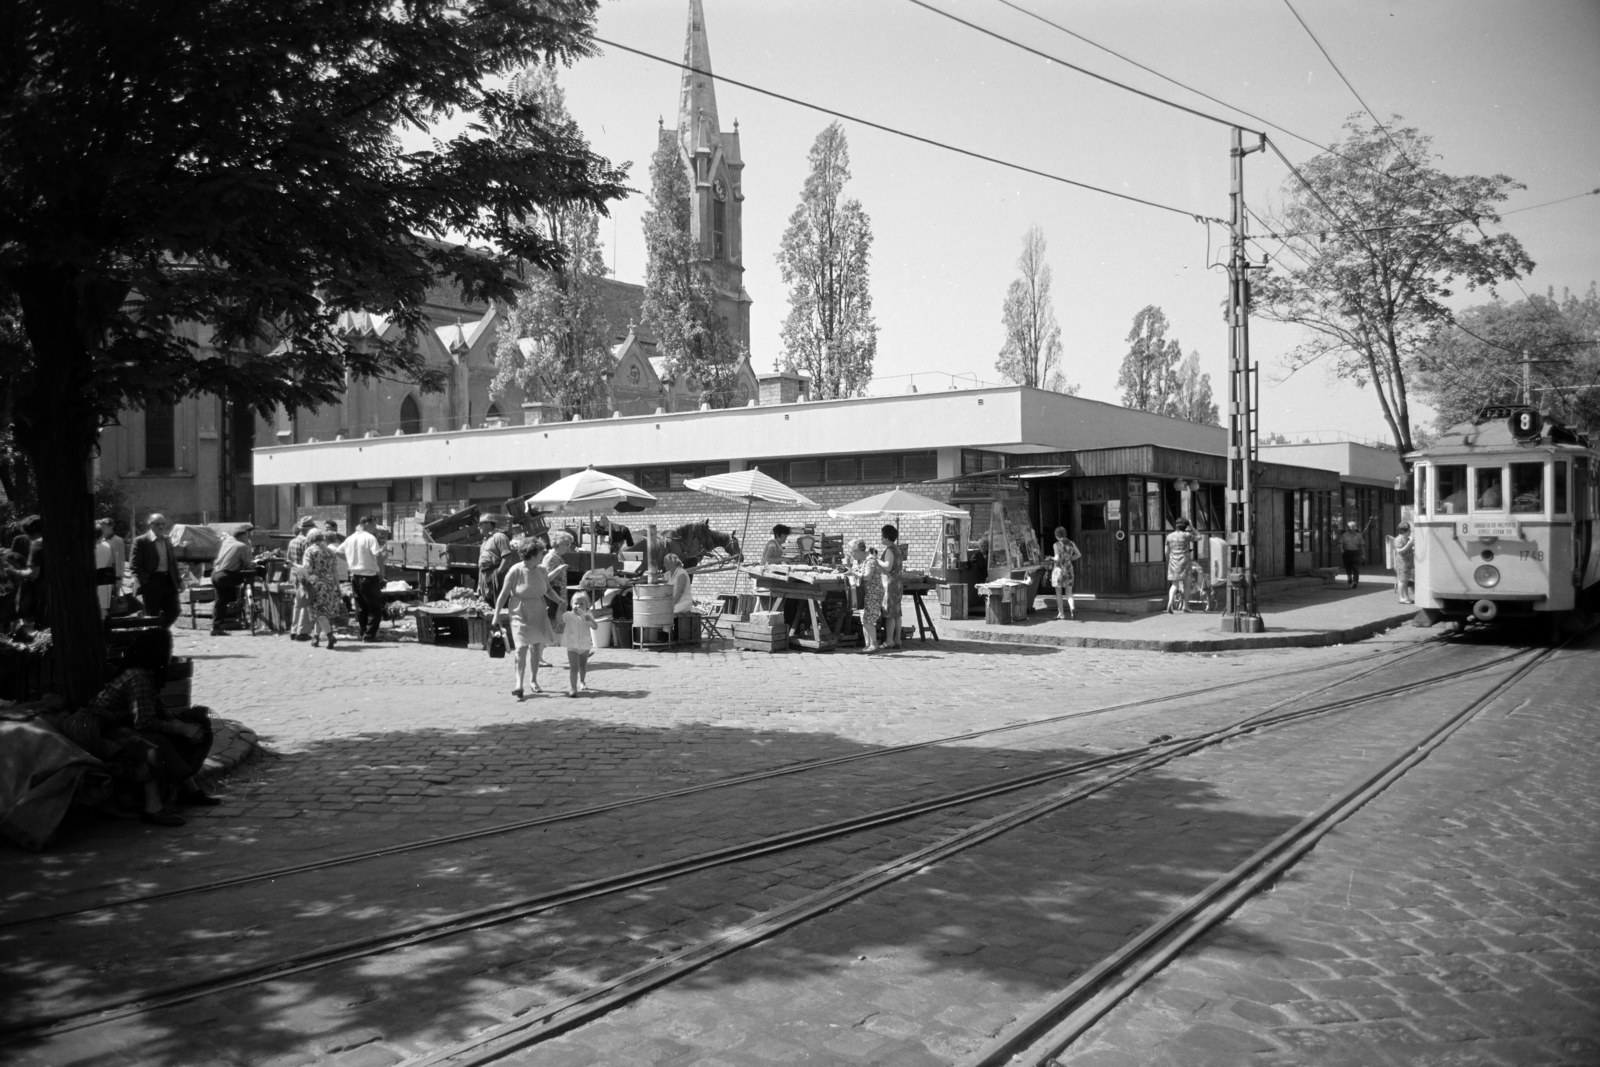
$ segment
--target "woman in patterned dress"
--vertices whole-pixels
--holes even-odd
[[[1063,603],[1073,619],[1076,619],[1073,591],[1075,580],[1074,563],[1081,558],[1081,552],[1070,539],[1064,527],[1056,527],[1055,532],[1056,540],[1053,547],[1051,579],[1057,594],[1057,619],[1065,619],[1069,617],[1063,610]]]
[[[884,583],[877,549],[868,549],[864,540],[857,539],[852,548],[852,558],[856,565],[851,569],[863,591],[862,625],[865,651],[869,652],[878,651],[876,636],[877,625],[883,613]]]
[[[325,531],[313,528],[306,535],[307,540],[303,560],[306,575],[305,582],[308,593],[308,609],[313,620],[313,646],[320,646],[322,634],[326,634],[328,650],[334,649],[336,642],[332,619],[344,613],[337,573],[336,554],[328,547]]]

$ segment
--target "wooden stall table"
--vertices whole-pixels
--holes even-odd
[[[930,578],[905,578],[902,584],[904,593],[912,597],[914,602],[914,616],[918,633],[918,639],[926,642],[930,633],[933,640],[938,641],[939,637],[924,599],[927,593],[938,590],[940,583]]]
[[[759,611],[780,611],[789,600],[800,602],[803,606],[788,630],[790,643],[794,646],[814,651],[828,651],[837,647],[844,620],[851,616],[848,576],[835,570],[797,566],[772,565],[740,568],[754,580]],[[830,606],[838,620],[837,625],[829,625]],[[808,622],[810,636],[800,636]]]
[[[486,650],[490,629],[490,619],[477,607],[440,607],[418,606],[410,610],[416,621],[418,641],[422,644],[437,644],[464,639],[468,649]]]

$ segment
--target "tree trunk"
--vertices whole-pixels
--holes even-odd
[[[98,606],[93,561],[93,499],[88,472],[98,435],[98,416],[90,400],[90,354],[82,338],[93,331],[85,328],[79,295],[71,281],[47,274],[17,288],[33,352],[31,396],[15,410],[17,440],[31,463],[37,482],[45,552],[43,581],[48,601],[48,620],[52,635],[52,650],[63,695],[75,707],[93,696],[102,684],[105,667],[105,637]]]

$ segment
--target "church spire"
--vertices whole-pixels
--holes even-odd
[[[685,68],[683,73],[678,121],[679,136],[691,158],[697,150],[708,146],[720,131],[715,96],[713,79],[697,71],[712,71],[702,0],[690,0],[688,27],[684,57]]]

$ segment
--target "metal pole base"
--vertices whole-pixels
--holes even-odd
[[[1245,633],[1262,633],[1265,629],[1263,619],[1257,615],[1239,614],[1223,615],[1220,628],[1222,632]]]

